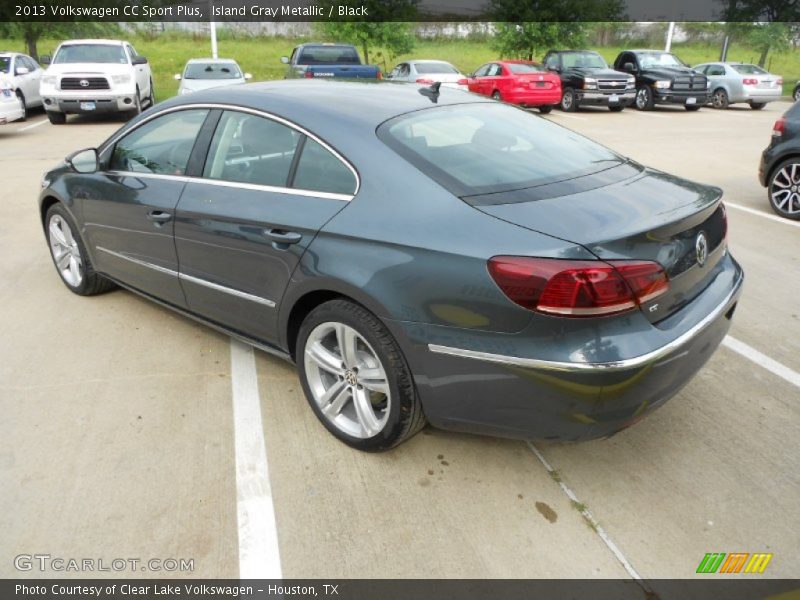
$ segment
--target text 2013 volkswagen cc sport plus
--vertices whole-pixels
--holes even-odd
[[[743,272],[726,248],[726,216],[720,190],[647,168],[544,118],[488,98],[446,88],[318,81],[285,81],[203,91],[164,102],[128,123],[98,148],[79,151],[45,175],[39,200],[43,227],[57,271],[68,288],[79,295],[96,294],[121,285],[295,363],[309,404],[327,430],[346,443],[363,450],[385,450],[412,436],[427,422],[440,428],[516,438],[578,440],[608,436],[636,422],[678,392],[706,362],[727,333],[743,282]]]

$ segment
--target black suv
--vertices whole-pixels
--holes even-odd
[[[629,50],[620,53],[613,64],[616,70],[634,75],[636,79],[636,92],[635,107],[640,110],[651,110],[655,104],[683,104],[687,110],[695,111],[709,102],[708,80],[703,74],[692,69],[671,53],[657,50]]]
[[[800,102],[796,102],[774,125],[770,145],[763,151],[759,168],[759,180],[762,185],[767,187],[769,201],[774,211],[781,216],[795,220],[800,220]]]
[[[562,89],[561,109],[568,112],[576,111],[580,105],[606,105],[612,111],[621,111],[635,100],[635,78],[631,75],[623,74],[610,68],[602,57],[596,52],[585,50],[550,50],[542,61],[546,69],[557,72],[560,76]]]

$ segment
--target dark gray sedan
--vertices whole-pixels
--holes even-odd
[[[122,286],[295,363],[309,404],[326,428],[344,442],[362,450],[384,450],[414,435],[427,421],[440,428],[518,438],[575,440],[608,436],[634,423],[677,393],[707,361],[729,329],[744,274],[726,248],[726,214],[718,190],[642,166],[568,130],[518,108],[455,90],[401,85],[295,81],[204,91],[163,103],[130,122],[98,148],[79,151],[45,176],[39,202],[43,226],[57,271],[70,291],[87,296]]]

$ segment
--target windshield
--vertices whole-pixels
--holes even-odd
[[[730,65],[735,71],[741,74],[756,75],[760,75],[767,74],[769,72],[757,66],[749,64],[740,64],[738,65]]]
[[[457,69],[448,63],[444,62],[432,62],[430,63],[415,63],[417,73],[422,74],[456,74],[458,73]]]
[[[544,71],[544,69],[539,65],[528,63],[507,63],[506,66],[512,73],[519,74],[535,73]]]
[[[11,57],[0,57],[0,73],[8,73],[10,68],[11,61]]]
[[[72,44],[62,46],[56,54],[52,62],[55,64],[78,63],[112,63],[125,64],[128,62],[127,57],[121,45],[95,44]]]
[[[607,64],[603,58],[600,55],[593,52],[570,52],[562,55],[562,59],[564,68],[572,68],[576,67],[581,68],[596,68],[598,69],[607,68]]]
[[[237,64],[233,62],[227,63],[191,63],[187,65],[184,76],[185,79],[212,79],[216,80],[223,79],[237,79],[242,77],[241,72]]]
[[[308,46],[304,47],[298,59],[297,63],[303,65],[322,65],[326,64],[345,65],[360,65],[360,59],[354,47],[344,46]]]
[[[640,53],[637,55],[639,59],[642,68],[649,68],[662,66],[666,67],[685,66],[677,57],[669,53],[663,52],[651,52],[647,53]]]
[[[578,134],[515,107],[489,102],[464,105],[443,106],[401,116],[384,123],[378,130],[379,137],[399,154],[453,193],[461,197],[514,190],[557,182],[601,171],[626,162],[624,158]]]

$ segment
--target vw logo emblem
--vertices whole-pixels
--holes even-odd
[[[81,79],[79,83],[81,87],[88,87],[89,85],[89,81],[86,79]]]
[[[705,265],[708,255],[708,243],[706,235],[704,232],[700,232],[697,237],[695,246],[697,263],[701,268]]]

